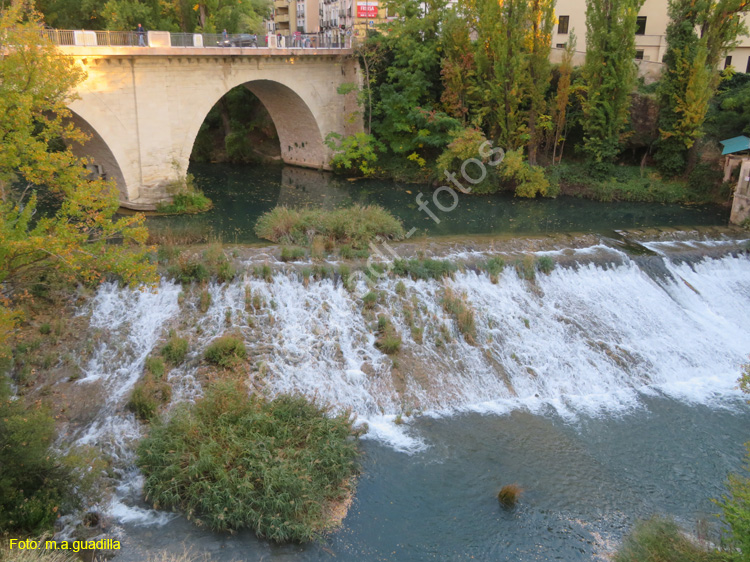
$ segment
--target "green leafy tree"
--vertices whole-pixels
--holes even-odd
[[[568,123],[568,108],[573,88],[572,84],[573,60],[577,40],[574,32],[571,31],[559,69],[559,76],[556,93],[551,112],[552,127],[550,128],[551,138],[548,142],[548,150],[551,146],[553,164],[558,163],[562,157],[566,131]]]
[[[374,137],[365,133],[358,133],[344,137],[337,133],[329,133],[326,138],[326,144],[333,152],[331,163],[332,167],[338,172],[367,177],[374,175],[376,170],[377,157],[377,151],[383,149],[382,145],[376,141]]]
[[[371,69],[378,73],[373,90],[373,110],[372,133],[395,155],[406,157],[422,165],[426,159],[436,156],[450,140],[449,132],[460,126],[459,122],[440,111],[440,53],[442,49],[440,39],[440,21],[445,8],[445,0],[430,0],[426,3],[415,0],[397,0],[388,4],[389,8],[401,15],[400,19],[388,23],[388,35],[377,35],[370,39],[374,48],[383,52],[377,69]]]
[[[551,37],[555,19],[555,0],[529,0],[529,9],[528,16],[530,24],[526,36],[526,49],[528,53],[529,93],[528,127],[529,131],[528,158],[530,164],[536,164],[538,151],[547,130],[551,127],[546,98],[551,78],[551,66],[549,60],[551,49]]]
[[[82,161],[73,154],[70,144],[85,141],[85,135],[70,123],[67,105],[72,98],[72,90],[84,77],[83,70],[43,40],[38,16],[15,5],[0,14],[0,35],[3,39],[4,54],[0,60],[0,289],[5,300],[0,300],[0,317],[9,318],[15,313],[8,309],[17,290],[31,281],[39,283],[40,277],[95,283],[111,274],[129,283],[155,279],[155,268],[149,264],[145,242],[147,235],[142,215],[113,219],[119,207],[117,190],[111,182],[90,179]],[[48,200],[46,212],[37,206],[39,194]],[[60,149],[60,138],[68,144]]]
[[[635,54],[635,35],[637,13],[645,0],[586,0],[587,49],[583,77],[587,90],[587,95],[583,105],[584,151],[596,169],[613,161],[619,152],[622,133],[628,121],[630,102],[630,94],[634,86],[636,77]]]
[[[679,175],[696,160],[695,141],[703,135],[703,128],[711,98],[716,92],[719,82],[718,66],[722,55],[735,45],[739,36],[747,31],[741,18],[750,8],[750,3],[746,0],[670,0],[669,5],[670,22],[667,28],[668,48],[664,58],[666,69],[659,90],[661,110],[659,119],[660,137],[656,145],[655,158],[661,172],[667,175]]]

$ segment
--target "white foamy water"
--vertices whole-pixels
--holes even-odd
[[[608,415],[640,407],[641,395],[660,393],[680,400],[721,406],[734,400],[740,367],[750,352],[750,259],[730,256],[688,264],[657,257],[670,276],[651,276],[618,250],[596,248],[579,250],[588,263],[574,267],[556,267],[550,275],[538,274],[535,284],[519,279],[513,268],[506,268],[494,285],[486,274],[468,271],[442,281],[380,280],[374,289],[382,295],[374,311],[364,311],[361,297],[368,289],[361,278],[353,293],[330,280],[310,281],[307,286],[294,274],[277,273],[270,282],[247,277],[226,285],[210,284],[211,305],[204,314],[197,310],[197,290],[189,294],[180,312],[178,286],[166,282],[153,294],[104,285],[94,301],[91,324],[104,334],[80,384],[97,381],[107,389],[108,408],[89,427],[79,441],[102,446],[123,462],[123,486],[108,510],[122,521],[163,522],[159,513],[137,507],[122,498],[136,497],[139,483],[132,467],[132,442],[140,436],[139,425],[122,407],[143,369],[144,361],[180,314],[179,334],[191,341],[188,362],[167,375],[175,390],[173,402],[193,399],[202,392],[196,374],[205,347],[227,331],[244,338],[249,356],[248,375],[260,380],[270,395],[299,392],[341,411],[349,410],[370,427],[366,437],[382,441],[401,451],[414,452],[427,446],[408,424],[410,414],[445,416],[464,411],[502,413],[521,408],[540,413],[554,411],[565,417]],[[476,341],[468,343],[442,304],[447,288],[464,298],[475,317]],[[376,347],[376,315],[387,314],[403,340],[400,353],[387,357]],[[412,336],[411,324],[424,329],[420,343]],[[605,255],[606,265],[591,263],[591,255]]]

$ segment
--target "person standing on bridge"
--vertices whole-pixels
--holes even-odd
[[[136,30],[136,32],[138,36],[138,42],[139,46],[145,47],[146,45],[145,40],[145,36],[146,32],[141,23],[138,23]]]

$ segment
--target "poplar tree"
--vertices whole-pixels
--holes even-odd
[[[538,150],[544,138],[544,128],[549,128],[550,122],[546,97],[551,78],[551,65],[549,61],[551,49],[551,40],[552,32],[555,21],[555,0],[529,0],[529,9],[528,13],[529,25],[525,42],[528,55],[529,90],[528,95],[529,100],[528,123],[529,134],[528,151],[528,160],[530,164],[536,164]]]
[[[583,105],[584,150],[596,170],[611,163],[619,153],[621,135],[629,117],[630,95],[636,81],[635,50],[636,17],[644,0],[586,0],[587,46],[583,77],[587,92]]]
[[[659,124],[660,137],[656,144],[655,159],[660,170],[664,175],[675,176],[684,172],[696,158],[695,143],[703,134],[703,127],[711,98],[718,87],[720,75],[719,64],[725,53],[736,45],[738,36],[746,31],[742,18],[743,14],[750,11],[750,2],[746,0],[669,0],[669,22],[667,29],[668,48],[663,61],[666,67],[659,90],[660,108]]]
[[[551,112],[551,118],[552,126],[550,130],[551,136],[547,144],[547,150],[552,149],[552,164],[556,164],[562,158],[562,154],[567,126],[567,115],[572,87],[573,58],[575,51],[577,40],[575,33],[571,31],[559,69],[559,77],[555,99]]]

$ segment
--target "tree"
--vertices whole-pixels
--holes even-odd
[[[149,264],[145,242],[147,235],[142,215],[113,219],[119,207],[117,191],[113,183],[89,178],[83,161],[74,155],[69,145],[76,142],[85,142],[85,135],[70,123],[67,105],[71,100],[73,88],[84,79],[84,72],[70,59],[63,56],[42,38],[40,16],[15,5],[0,14],[0,34],[2,38],[0,64],[0,295],[0,319],[14,314],[11,309],[13,296],[31,281],[39,283],[41,278],[94,283],[111,274],[128,283],[155,280],[155,267]],[[39,194],[50,200],[45,211],[37,206]]]
[[[565,131],[567,127],[567,116],[572,88],[571,81],[573,67],[572,63],[577,40],[575,34],[571,31],[559,69],[559,76],[555,98],[551,113],[552,128],[551,129],[552,138],[547,147],[548,151],[551,144],[552,152],[552,164],[558,163],[562,156],[565,138]]]
[[[587,49],[583,77],[587,90],[587,95],[583,105],[584,150],[596,169],[612,162],[619,152],[622,131],[627,123],[631,93],[636,79],[635,54],[635,35],[637,13],[645,0],[586,0]]]
[[[529,132],[528,153],[528,160],[531,165],[536,164],[538,150],[544,137],[543,123],[549,124],[549,115],[546,115],[547,107],[546,96],[551,78],[551,66],[549,60],[551,49],[551,37],[555,19],[555,0],[529,0],[529,16],[530,23],[526,36],[526,48],[528,52],[529,86],[529,98],[528,123]]]
[[[675,177],[693,166],[687,160],[695,161],[695,141],[703,135],[703,127],[711,98],[719,85],[719,72],[718,67],[721,57],[736,44],[737,37],[746,31],[742,18],[743,14],[750,10],[750,1],[744,0],[669,0],[669,22],[667,29],[668,48],[664,58],[666,69],[659,90],[659,96],[661,108],[659,119],[660,137],[656,145],[655,158],[661,172]]]

